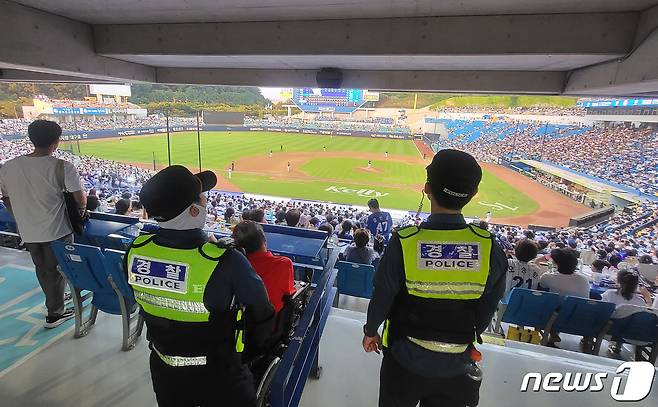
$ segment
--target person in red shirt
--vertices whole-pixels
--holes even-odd
[[[292,261],[288,257],[276,256],[267,250],[267,245],[265,236],[261,225],[250,220],[240,222],[236,225],[233,231],[233,237],[238,245],[244,249],[248,259],[252,266],[263,281],[270,301],[277,313],[283,308],[283,298],[287,295],[291,295],[295,293],[294,282],[294,274]]]

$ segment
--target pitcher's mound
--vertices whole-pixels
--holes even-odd
[[[360,171],[370,173],[381,173],[382,171],[382,170],[375,168],[362,167],[358,167],[357,170]]]

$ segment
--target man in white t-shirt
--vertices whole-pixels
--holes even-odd
[[[81,213],[86,209],[86,197],[81,184],[79,175],[73,164],[63,161],[64,180],[58,180],[56,168],[59,160],[51,155],[56,151],[62,131],[57,123],[44,120],[36,120],[28,128],[28,134],[35,151],[28,155],[16,157],[6,162],[0,169],[0,187],[3,195],[2,200],[15,218],[19,234],[29,251],[35,266],[37,278],[46,298],[46,305],[48,313],[44,327],[54,328],[73,316],[73,309],[65,309],[64,295],[65,281],[57,269],[58,264],[51,247],[50,243],[56,240],[73,241],[72,230],[66,211],[62,190],[62,182],[67,190],[72,193]]]

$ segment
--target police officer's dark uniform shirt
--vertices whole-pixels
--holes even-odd
[[[405,276],[401,243],[398,234],[394,233],[381,260],[374,278],[374,292],[368,308],[367,322],[364,330],[367,335],[373,337],[377,332],[378,328],[387,317],[395,298],[405,285]],[[469,360],[469,355],[432,352],[405,339],[394,341],[391,345],[390,352],[398,363],[415,374],[426,377],[448,377],[460,375],[465,373],[465,362]],[[505,286],[505,275],[507,268],[507,260],[505,254],[495,240],[492,245],[490,264],[490,271],[483,294],[480,299],[476,329],[479,335],[486,330],[492,318],[498,303],[504,294]],[[419,226],[423,229],[444,230],[452,230],[464,228],[466,223],[462,215],[458,214],[434,214]]]
[[[236,249],[230,248],[221,256],[216,267],[205,288],[203,303],[210,314],[210,323],[226,316],[234,296],[239,303],[245,306],[249,325],[247,329],[249,342],[256,346],[265,340],[273,327],[274,311],[261,280],[243,254]],[[212,327],[206,324],[173,321],[143,313],[148,326],[147,337],[161,352],[166,353],[169,348],[179,349],[183,346],[195,343],[203,348],[217,347],[218,343],[206,343],[210,341],[217,341],[217,336],[209,334]],[[199,247],[208,241],[207,234],[200,229],[183,230],[159,229],[154,238],[154,242],[162,246],[183,249],[187,249]],[[230,352],[233,346],[223,347],[223,350]],[[218,347],[218,352],[223,353]]]

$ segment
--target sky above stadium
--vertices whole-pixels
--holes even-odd
[[[265,87],[259,87],[260,91],[263,96],[268,99],[274,102],[281,100],[281,91],[285,88]]]

